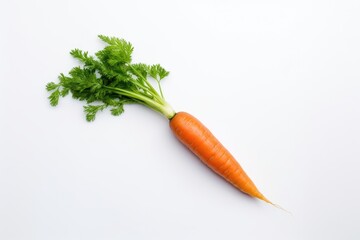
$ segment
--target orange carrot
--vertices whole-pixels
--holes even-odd
[[[210,168],[240,190],[251,196],[272,204],[268,199],[263,196],[232,155],[214,136],[207,128],[194,117],[184,112],[176,112],[165,99],[160,82],[170,74],[159,64],[150,65],[142,63],[132,63],[133,46],[123,39],[99,35],[100,39],[108,45],[103,50],[96,52],[94,56],[90,56],[88,52],[77,49],[72,50],[70,54],[81,62],[81,66],[77,66],[70,70],[68,75],[60,74],[58,83],[51,82],[46,85],[46,89],[50,92],[49,98],[51,106],[57,106],[60,97],[64,97],[70,93],[73,98],[86,102],[84,109],[87,121],[94,121],[96,114],[110,107],[111,114],[117,116],[123,113],[125,104],[137,103],[147,107],[161,114],[170,120],[170,126],[177,138],[202,160]],[[150,81],[155,81],[157,87],[153,86]]]
[[[253,197],[255,197],[268,203],[272,204],[257,188],[250,178],[248,176],[240,165],[231,154],[208,129],[197,119],[193,116],[185,112],[178,112],[170,121],[170,126],[176,137],[207,165],[211,169],[241,191]]]

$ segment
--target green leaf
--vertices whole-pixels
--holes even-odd
[[[58,103],[60,95],[60,91],[58,89],[54,91],[48,98],[50,101],[51,106],[55,106],[59,104]]]
[[[60,92],[61,97],[64,97],[68,95],[69,93],[69,89],[67,88],[63,88]]]
[[[159,65],[159,71],[158,76],[159,74],[160,79],[162,79],[168,76],[169,74],[169,72],[167,71]]]
[[[123,47],[121,48],[129,49],[133,49],[132,45],[131,43],[126,41],[126,40],[114,37],[110,37],[102,35],[98,35],[99,38],[106,43],[110,45],[117,45]]]
[[[73,57],[77,59],[81,62],[88,68],[92,70],[95,70],[100,68],[101,63],[97,61],[91,56],[89,56],[88,52],[82,51],[78,49],[72,49],[70,53]]]
[[[60,85],[53,82],[49,82],[46,86],[46,90],[48,91],[52,91],[58,88],[59,86]]]
[[[167,71],[162,67],[158,64],[154,65],[152,65],[150,69],[150,75],[152,78],[160,80],[164,78],[169,75],[169,72]]]
[[[58,77],[59,81],[60,81],[59,85],[62,85],[63,82],[67,80],[66,79],[67,77],[62,73],[60,73]]]
[[[84,111],[86,114],[86,120],[90,122],[95,120],[96,114],[100,111],[102,111],[105,107],[106,109],[106,105],[105,104],[103,105],[90,105],[84,106]]]
[[[74,49],[70,51],[70,54],[75,58],[79,60],[84,62],[84,60],[85,62],[87,58],[88,60],[88,52],[83,52],[82,50],[76,49]]]
[[[110,110],[112,115],[117,116],[121,115],[124,111],[123,104],[121,104],[115,107]]]
[[[137,63],[135,64],[131,64],[130,71],[133,75],[137,76],[139,75],[143,77],[143,78],[147,78],[150,72],[150,66],[142,63]]]
[[[121,39],[113,37],[109,37],[101,35],[99,35],[99,38],[104,41],[104,42],[110,44],[101,51],[97,52],[96,55],[99,58],[103,64],[107,64],[111,66],[114,66],[118,64],[130,63],[132,59],[131,60],[131,56],[133,51],[133,46],[128,42],[123,39]]]

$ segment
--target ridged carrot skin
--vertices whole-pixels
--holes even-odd
[[[186,112],[178,112],[170,121],[170,126],[175,136],[197,156],[204,163],[215,172],[243,192],[253,197],[255,197],[268,203],[272,204],[257,188],[253,182],[248,176],[240,165],[232,155],[209,130],[198,119]]]

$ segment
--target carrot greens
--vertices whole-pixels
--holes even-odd
[[[58,78],[59,83],[51,82],[46,85],[46,89],[50,92],[49,98],[51,106],[57,106],[60,97],[66,97],[70,92],[73,98],[86,102],[84,109],[87,121],[93,121],[99,111],[109,108],[112,115],[117,116],[124,112],[123,104],[136,103],[144,105],[160,113],[169,119],[175,115],[175,111],[171,107],[165,100],[160,81],[170,74],[160,64],[150,65],[142,63],[132,63],[133,46],[128,42],[123,39],[99,35],[100,39],[108,45],[103,50],[96,52],[94,56],[89,55],[88,52],[77,49],[72,50],[70,53],[73,57],[81,62],[81,66],[74,67],[67,75],[61,73]],[[151,80],[155,81],[157,89],[151,84]]]

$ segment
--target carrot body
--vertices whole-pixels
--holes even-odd
[[[170,121],[170,126],[175,136],[206,164],[211,169],[241,191],[251,196],[272,204],[271,202],[262,195],[255,185],[232,155],[206,127],[197,119],[193,116],[185,112],[178,112]]]

